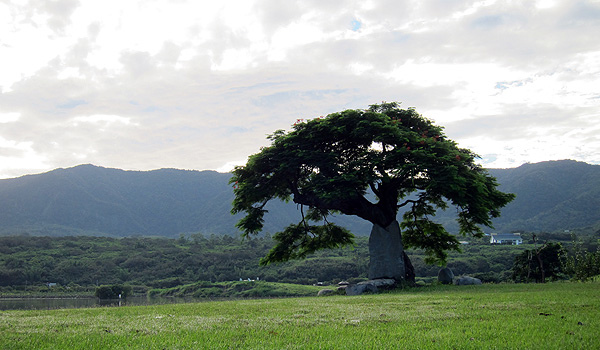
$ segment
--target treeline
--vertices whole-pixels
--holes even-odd
[[[60,237],[10,236],[0,237],[0,286],[34,285],[50,283],[84,285],[118,284],[143,285],[155,288],[165,288],[200,281],[218,282],[257,279],[276,282],[310,284],[320,281],[330,281],[342,278],[365,277],[367,262],[366,240],[359,237],[356,247],[333,251],[321,252],[305,260],[263,267],[259,266],[259,261],[273,245],[272,239],[268,236],[246,240],[230,236],[215,236],[205,237],[199,234],[177,239],[132,237],[128,238],[115,238],[82,236]]]
[[[31,286],[55,283],[61,286],[86,286],[124,284],[154,288],[168,288],[200,281],[217,282],[248,280],[303,284],[336,283],[341,280],[357,280],[366,279],[368,260],[368,237],[357,237],[354,247],[317,252],[306,259],[262,267],[259,263],[273,245],[271,237],[267,236],[243,240],[238,237],[194,234],[177,239],[136,237],[118,238],[79,236],[59,237],[13,236],[0,237],[0,287]],[[462,252],[449,253],[448,265],[457,276],[467,274],[481,279],[485,282],[499,282],[512,280],[515,257],[534,246],[527,243],[519,246],[501,245],[490,245],[487,239],[472,239],[462,247]],[[413,251],[409,253],[418,278],[427,282],[434,281],[441,267],[425,264],[423,252]],[[579,251],[597,251],[597,237],[589,236],[577,245]],[[553,237],[560,241],[568,253],[571,239],[570,235],[537,235],[547,241]],[[531,235],[524,234],[525,242],[532,242]]]

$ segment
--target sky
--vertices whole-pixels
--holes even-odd
[[[296,119],[309,119],[348,109],[361,109],[382,101],[397,101],[445,127],[445,135],[481,156],[479,163],[488,168],[508,168],[547,160],[572,159],[600,165],[600,0],[479,1],[461,0],[368,1],[298,0],[232,1],[162,0],[0,0],[0,178],[10,178],[84,164],[131,170],[167,168],[228,171],[268,144],[267,135],[278,129],[290,130]]]

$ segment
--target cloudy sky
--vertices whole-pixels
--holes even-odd
[[[398,101],[446,127],[446,135],[479,154],[485,167],[515,167],[524,163],[560,159],[571,159],[600,164],[600,0],[479,1],[461,0],[368,1],[290,0],[242,1],[156,0],[0,0],[0,179],[86,163],[138,171],[162,168],[229,170],[233,164],[241,164],[267,142],[264,136],[277,129],[287,129],[298,119],[307,119],[349,108],[363,108],[381,101]]]

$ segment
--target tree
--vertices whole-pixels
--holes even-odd
[[[595,277],[600,275],[600,250],[597,249],[595,252],[584,249],[581,241],[579,241],[575,235],[572,235],[573,246],[571,254],[565,257],[564,262],[565,268],[565,272],[570,275],[574,279],[580,281],[587,281]]]
[[[563,258],[565,253],[560,243],[545,242],[541,247],[530,250],[526,250],[515,257],[513,268],[513,273],[512,277],[515,282],[525,282],[534,281],[538,283],[545,283],[547,278],[558,279],[563,272]]]
[[[404,248],[421,248],[425,250],[428,263],[444,263],[449,250],[459,250],[459,240],[431,218],[438,208],[444,209],[451,205],[457,208],[457,219],[461,234],[483,235],[480,225],[491,227],[491,219],[500,215],[499,209],[513,199],[515,195],[498,192],[496,180],[474,162],[477,156],[469,150],[459,148],[456,143],[446,138],[441,128],[416,112],[414,108],[401,109],[398,103],[384,103],[362,110],[347,110],[307,121],[299,120],[290,132],[278,130],[268,137],[272,144],[248,158],[247,165],[235,168],[231,181],[235,195],[232,213],[244,212],[245,216],[236,225],[246,236],[259,233],[263,226],[266,203],[273,199],[290,200],[299,205],[301,216],[299,223],[291,225],[274,235],[275,245],[261,261],[262,265],[303,257],[319,249],[339,247],[353,243],[353,235],[349,231],[330,222],[327,218],[332,214],[355,215],[374,224],[369,241],[370,264],[368,278],[393,278],[397,280],[414,280],[414,272]],[[401,224],[396,219],[400,208],[405,209]]]
[[[126,286],[118,284],[119,285],[105,285],[97,287],[95,292],[95,296],[101,299],[123,299],[127,298],[127,296],[131,294],[132,290],[132,286]]]

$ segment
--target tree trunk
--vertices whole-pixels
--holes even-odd
[[[399,223],[395,220],[385,228],[374,223],[369,239],[369,248],[370,258],[368,275],[368,279],[391,278],[399,281],[414,282],[414,270],[408,258],[404,252]]]

